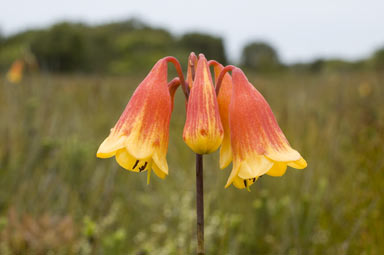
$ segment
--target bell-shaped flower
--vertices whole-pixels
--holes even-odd
[[[172,104],[170,92],[167,85],[167,61],[164,59],[160,59],[137,88],[131,98],[119,120],[111,130],[110,134],[100,146],[97,152],[97,157],[104,158],[115,157],[119,165],[128,170],[136,172],[148,171],[149,176],[151,168],[159,178],[164,178],[168,173],[168,167],[166,157],[169,135],[169,125],[172,109]]]
[[[210,73],[207,61],[204,55],[200,54],[199,57],[196,69],[195,76],[192,87],[191,87],[188,101],[186,121],[183,133],[183,138],[187,145],[197,154],[206,154],[211,153],[218,149],[223,139],[223,133],[224,133],[220,118],[215,90],[212,81],[211,73]]]
[[[232,159],[232,153],[230,137],[229,118],[229,106],[231,98],[232,92],[232,79],[230,75],[226,73],[221,83],[221,86],[217,96],[218,103],[220,116],[224,131],[224,137],[221,145],[220,152],[220,161],[219,159],[220,168],[223,169],[231,163]],[[220,74],[224,67],[220,64],[216,64],[214,67],[215,79],[217,85],[218,78]]]
[[[229,121],[233,159],[233,168],[226,185],[227,188],[232,182],[238,188],[247,188],[256,181],[258,177],[267,174],[273,176],[281,176],[286,172],[287,165],[299,169],[305,168],[307,163],[296,150],[292,149],[280,128],[270,107],[264,98],[249,82],[243,72],[236,67],[232,72],[232,77],[233,87],[231,101],[229,107]]]

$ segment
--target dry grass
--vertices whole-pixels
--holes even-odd
[[[121,113],[141,78],[118,77],[60,76],[43,75],[27,77],[21,84],[10,84],[0,80],[0,254],[189,254],[193,252],[195,243],[194,188],[194,156],[181,139],[185,116],[183,97],[179,91],[172,120],[168,160],[171,174],[163,181],[153,177],[150,185],[146,186],[146,175],[123,171],[113,159],[105,160],[96,159],[95,152]],[[384,194],[383,190],[384,178],[384,77],[374,73],[350,73],[344,74],[309,75],[288,74],[272,77],[249,77],[269,101],[282,129],[294,148],[298,149],[310,164],[304,171],[290,169],[283,178],[263,177],[252,187],[252,192],[223,188],[230,169],[219,171],[217,153],[205,157],[206,225],[207,254],[384,254],[384,248]],[[31,228],[38,233],[31,235]]]

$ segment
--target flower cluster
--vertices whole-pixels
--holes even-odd
[[[187,79],[185,80],[178,61],[172,57],[167,57],[159,60],[137,88],[120,118],[111,130],[110,134],[100,146],[97,152],[97,157],[104,158],[115,157],[119,165],[128,170],[136,172],[148,171],[148,180],[152,169],[158,177],[163,178],[169,173],[166,158],[168,144],[170,119],[173,108],[173,97],[180,84],[186,97],[186,110],[187,114],[183,134],[183,138],[186,144],[197,154],[207,154],[216,151],[220,146],[220,168],[224,169],[232,162],[232,170],[227,182],[226,187],[232,184],[239,189],[248,188],[260,177],[265,174],[272,176],[283,176],[288,166],[299,169],[305,168],[307,163],[296,150],[292,149],[283,133],[278,125],[270,107],[262,95],[248,80],[242,70],[234,66],[224,67],[216,61],[207,61],[203,54],[198,56],[191,52],[188,63]],[[167,76],[169,61],[175,65],[179,77],[169,82]],[[214,69],[214,83],[210,70],[211,65]],[[231,76],[228,71],[232,72]]]

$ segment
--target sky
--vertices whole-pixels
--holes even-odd
[[[223,37],[229,58],[235,62],[239,59],[243,46],[250,41],[266,41],[276,48],[281,59],[284,63],[303,62],[310,61],[317,58],[342,58],[353,60],[369,56],[375,50],[380,47],[384,47],[384,0],[271,0],[267,1],[253,0],[237,0],[233,1],[219,0],[193,0],[189,1],[177,0],[103,0],[14,0],[10,1],[0,0],[0,30],[2,34],[9,35],[29,28],[46,27],[56,22],[65,20],[95,24],[124,20],[134,17],[138,18],[152,26],[165,28],[178,35],[188,32],[200,31]]]

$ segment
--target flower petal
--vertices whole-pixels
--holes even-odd
[[[295,161],[291,162],[288,163],[288,166],[298,169],[303,169],[307,167],[307,163],[304,158],[301,157],[300,159]]]
[[[217,98],[220,116],[224,132],[224,136],[222,144],[220,150],[220,168],[223,169],[231,163],[232,159],[232,153],[230,137],[229,118],[229,106],[231,98],[232,92],[232,81],[231,77],[228,73],[225,74],[223,79],[221,85]],[[220,64],[214,66],[215,79],[217,84],[218,77],[224,67]]]
[[[141,172],[146,170],[151,169],[152,164],[152,160],[150,158],[146,159],[140,159],[140,160],[135,158],[128,153],[126,149],[121,149],[117,151],[116,156],[116,161],[117,161],[119,165],[128,170],[136,172]]]
[[[162,171],[157,165],[156,163],[153,163],[152,168],[155,173],[159,178],[163,179],[165,178],[167,174]]]
[[[293,149],[288,145],[282,145],[282,146],[278,148],[274,148],[271,146],[269,146],[266,150],[265,155],[272,160],[276,161],[285,162],[292,161],[296,161],[300,159],[302,157],[301,156],[297,151]]]
[[[229,187],[238,176],[238,172],[239,172],[241,166],[241,162],[235,161],[233,163],[233,167],[229,177],[225,186],[225,188]]]
[[[276,177],[284,175],[286,171],[287,167],[287,163],[283,162],[274,162],[273,166],[266,174],[271,176],[275,176]]]
[[[155,164],[158,168],[160,170],[165,174],[167,175],[168,173],[168,165],[166,160],[166,156],[165,153],[162,153],[158,150],[156,150],[152,157]]]
[[[97,157],[102,158],[108,158],[114,156],[116,153],[116,151],[124,147],[126,138],[127,137],[123,136],[115,135],[113,129],[111,129],[111,133],[103,142],[100,146],[97,152]]]
[[[262,156],[255,154],[243,161],[239,170],[238,175],[240,178],[245,179],[249,179],[260,176],[264,174],[270,170],[274,163],[263,156]]]
[[[231,163],[232,159],[232,151],[231,147],[229,134],[226,134],[224,131],[224,136],[223,141],[221,145],[220,152],[220,160],[219,158],[220,168],[223,169],[225,168]]]
[[[243,179],[239,177],[236,177],[233,182],[234,186],[239,189],[242,189],[247,188],[249,191],[249,187],[259,178],[257,177],[256,177],[249,179]]]

